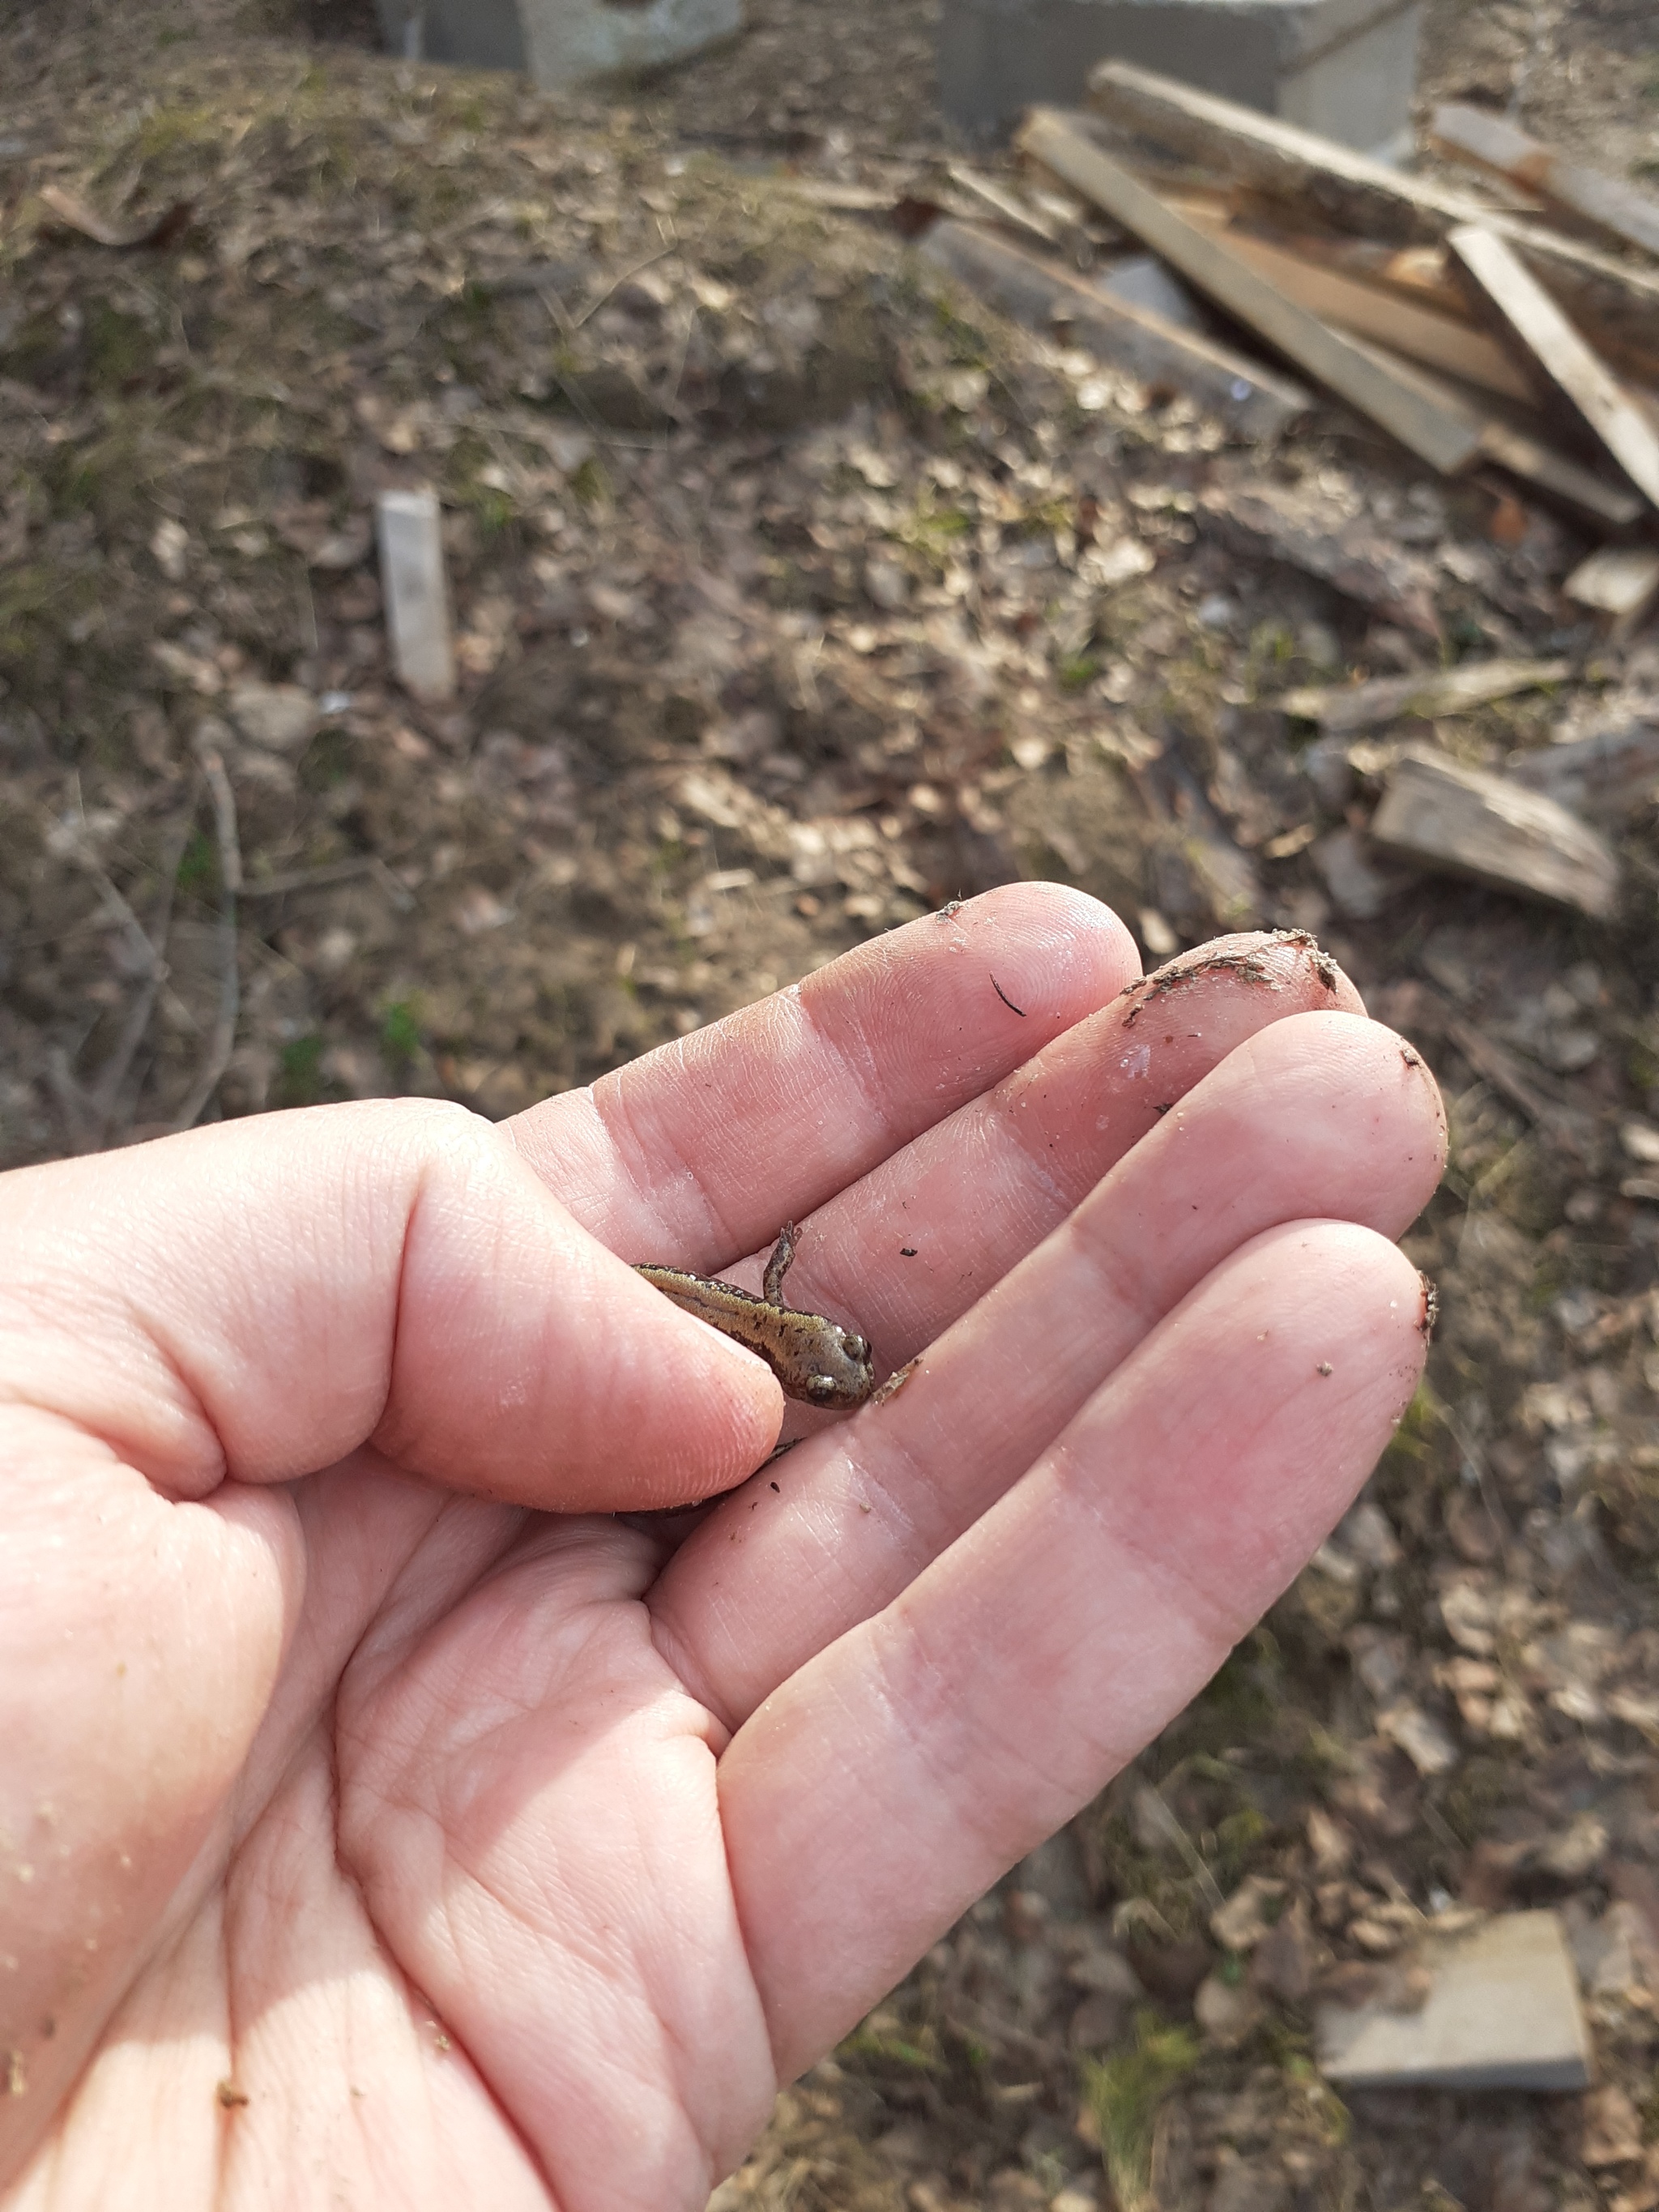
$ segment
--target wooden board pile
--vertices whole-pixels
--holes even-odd
[[[1659,602],[1659,198],[1570,161],[1493,114],[1453,103],[1436,110],[1430,131],[1436,149],[1483,174],[1468,187],[1395,169],[1266,115],[1118,61],[1091,76],[1087,109],[1029,112],[1015,143],[1025,164],[1023,192],[957,168],[958,204],[927,233],[922,252],[1000,310],[1139,378],[1188,396],[1225,422],[1237,436],[1281,439],[1308,414],[1317,390],[1345,403],[1445,478],[1498,471],[1521,494],[1567,517],[1594,548],[1560,583],[1568,601],[1595,618],[1605,644],[1625,642]],[[1469,845],[1461,871],[1608,917],[1614,912],[1620,874],[1612,853],[1543,790],[1483,790],[1495,781],[1425,756],[1402,765],[1402,791],[1372,827],[1380,842],[1411,817],[1401,848],[1427,865],[1460,866],[1457,850],[1437,851],[1416,838],[1437,818],[1452,848]],[[1659,732],[1644,731],[1648,781],[1659,775]]]

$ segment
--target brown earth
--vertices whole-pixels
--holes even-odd
[[[426,1091],[501,1115],[710,1020],[948,897],[1025,874],[1073,881],[1121,908],[1153,956],[1237,923],[1310,925],[1440,1072],[1453,1113],[1452,1169],[1407,1249],[1441,1282],[1446,1318],[1426,1387],[1357,1512],[1205,1695],[1092,1808],[976,1908],[837,2054],[793,2089],[721,2208],[1086,2208],[1137,2197],[1218,2211],[1659,2206],[1658,2027],[1659,1218],[1632,1120],[1659,1110],[1659,838],[1650,808],[1622,825],[1627,905],[1613,927],[1391,873],[1368,917],[1328,840],[1366,813],[1368,774],[1322,768],[1272,700],[1291,684],[1431,663],[1434,644],[1297,571],[1231,554],[1208,529],[1201,494],[1267,481],[1364,524],[1419,576],[1450,657],[1552,649],[1576,657],[1572,683],[1437,726],[1439,741],[1471,763],[1653,710],[1659,652],[1601,658],[1556,591],[1578,541],[1494,485],[1437,483],[1336,410],[1274,456],[949,296],[884,224],[826,213],[796,182],[917,189],[949,144],[930,104],[931,7],[756,0],[749,36],[672,79],[578,102],[373,57],[362,10],[165,0],[143,12],[78,3],[0,17],[0,1159],[8,1164],[313,1098]],[[1322,1988],[1375,1986],[1414,1927],[1455,1904],[1560,1905],[1586,1973],[1601,2086],[1589,2099],[1334,2096],[1310,2064],[1310,2007]],[[1659,155],[1659,61],[1638,0],[1545,5],[1439,9],[1430,88],[1523,100],[1523,119],[1626,167]],[[418,710],[390,680],[364,517],[378,489],[421,478],[442,489],[465,687],[453,709]],[[118,252],[64,224],[39,198],[52,184],[155,245]],[[1211,1914],[1252,1876],[1273,1884],[1250,1927]]]

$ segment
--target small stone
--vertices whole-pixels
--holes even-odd
[[[1490,1565],[1498,1556],[1501,1547],[1501,1536],[1491,1513],[1478,1492],[1459,1488],[1453,1495],[1445,1510],[1446,1531],[1458,1553],[1468,1563],[1479,1565]]]
[[[176,520],[167,518],[158,524],[151,538],[150,549],[158,567],[167,580],[175,583],[183,582],[187,571],[187,558],[190,539],[187,529]]]
[[[1638,1909],[1624,1900],[1614,1900],[1598,1918],[1593,1918],[1579,1899],[1569,1899],[1561,1914],[1583,1990],[1590,1996],[1626,1998],[1644,1979],[1640,1961],[1645,1926]]]
[[[1311,855],[1337,908],[1347,918],[1357,921],[1372,921],[1381,914],[1392,889],[1389,881],[1374,866],[1358,835],[1350,829],[1332,831],[1311,848]]]
[[[308,691],[297,685],[249,681],[233,685],[227,698],[229,712],[246,740],[276,753],[297,753],[308,743],[319,726],[320,717],[317,699]]]
[[[1386,1957],[1398,1950],[1403,1939],[1402,1929],[1366,1915],[1354,1920],[1347,1929],[1348,1939],[1374,1957]]]
[[[1644,1164],[1659,1164],[1659,1127],[1636,1117],[1629,1117],[1620,1125],[1620,1140],[1622,1147],[1630,1158]]]
[[[1290,2197],[1288,2177],[1261,2158],[1245,2156],[1231,2145],[1223,2145],[1218,2154],[1214,2182],[1206,2199],[1205,2212],[1283,2212]]]
[[[1288,1891],[1285,1881],[1259,1875],[1250,1875],[1224,1905],[1212,1913],[1210,1924],[1212,1934],[1224,1948],[1235,1953],[1249,1952],[1267,1935],[1278,1915],[1267,1910],[1280,1905]]]
[[[1579,1813],[1564,1834],[1553,1838],[1539,1855],[1539,1866],[1564,1882],[1580,1883],[1595,1873],[1607,1856],[1609,1839],[1606,1824],[1592,1812]]]
[[[1347,1829],[1318,1805],[1310,1808],[1305,1822],[1310,1847],[1313,1854],[1316,1870],[1326,1879],[1345,1874],[1353,1857],[1354,1840]]]
[[[1379,1731],[1406,1753],[1419,1773],[1427,1779],[1449,1771],[1457,1765],[1458,1751],[1440,1723],[1412,1703],[1402,1703],[1389,1709],[1379,1717]]]
[[[1364,1498],[1352,1508],[1338,1528],[1337,1535],[1343,1545],[1363,1565],[1376,1572],[1398,1565],[1402,1556],[1401,1545],[1389,1518],[1374,1502]]]
[[[1589,2047],[1571,1958],[1558,1916],[1544,1911],[1497,1917],[1473,1933],[1450,1942],[1427,1944],[1420,1954],[1433,1979],[1426,2002],[1416,2014],[1384,2014],[1373,2004],[1353,2010],[1322,2006],[1317,2021],[1319,2062],[1329,2080],[1358,2087],[1431,2087],[1576,2092],[1589,2086]]]
[[[877,556],[866,562],[864,578],[866,592],[875,605],[886,611],[895,611],[905,605],[909,597],[909,580],[905,571],[895,562]]]
[[[1346,1643],[1356,1674],[1380,1708],[1388,1706],[1396,1698],[1407,1678],[1408,1648],[1404,1636],[1384,1631],[1370,1624],[1362,1624],[1350,1632]]]
[[[1288,2004],[1298,2004],[1306,1997],[1313,1978],[1315,1942],[1304,1899],[1298,1897],[1256,1946],[1251,1961],[1250,1978],[1253,1985]]]
[[[1093,2051],[1106,2049],[1115,2042],[1130,2014],[1129,2006],[1109,1992],[1096,1990],[1086,1996],[1073,2014],[1067,2032],[1068,2046],[1073,2051]]]
[[[1207,2038],[1222,2047],[1231,2047],[1243,2040],[1262,2014],[1261,1996],[1245,1984],[1231,1984],[1212,1972],[1202,1982],[1193,1999],[1194,2018]]]

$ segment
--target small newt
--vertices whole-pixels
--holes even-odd
[[[793,1310],[783,1303],[782,1282],[795,1257],[797,1231],[794,1224],[786,1224],[766,1268],[760,1297],[729,1284],[663,1266],[642,1265],[635,1270],[681,1308],[749,1348],[769,1364],[787,1397],[826,1408],[851,1409],[866,1403],[874,1390],[874,1369],[868,1340],[822,1316]]]

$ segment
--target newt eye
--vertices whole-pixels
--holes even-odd
[[[860,1335],[848,1332],[842,1332],[843,1349],[848,1358],[854,1363],[861,1364],[869,1359],[871,1347],[867,1340]]]

